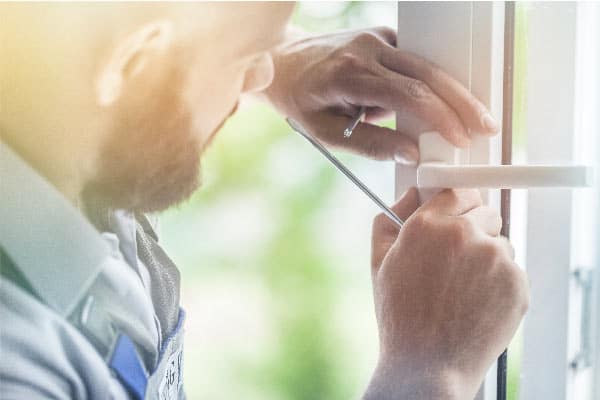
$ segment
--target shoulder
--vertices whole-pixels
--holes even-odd
[[[84,336],[78,331],[63,317],[55,312],[29,293],[6,278],[0,276],[0,342],[3,361],[0,365],[0,398],[5,399],[30,398],[76,399],[105,399],[114,398],[119,389],[123,395],[116,398],[125,398],[124,392],[117,385],[104,361]]]

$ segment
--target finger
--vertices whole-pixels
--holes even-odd
[[[503,236],[499,236],[493,239],[497,241],[498,245],[504,250],[504,253],[508,255],[511,260],[514,260],[515,256],[515,251],[513,246],[507,238]]]
[[[410,188],[403,194],[391,208],[391,210],[401,219],[406,221],[418,207],[418,191],[414,188]],[[375,217],[373,225],[373,236],[382,234],[395,237],[399,231],[399,226],[383,213],[380,213]]]
[[[375,273],[383,259],[398,236],[399,231],[399,227],[384,214],[380,213],[374,218],[372,234],[372,266]],[[400,218],[404,220],[408,219],[413,212],[418,208],[418,191],[414,188],[409,188],[391,208]]]
[[[443,215],[456,216],[464,214],[477,207],[482,206],[482,200],[479,191],[475,189],[445,189],[434,196],[421,207],[421,212],[431,212]]]
[[[397,34],[395,30],[389,27],[384,26],[374,27],[375,28],[357,30],[348,32],[350,38],[349,42],[354,49],[360,52],[367,50],[371,51],[383,46],[395,47],[396,43]]]
[[[383,26],[382,26],[369,29],[378,37],[391,46],[395,47],[397,38],[397,32],[393,29],[389,27]]]
[[[370,108],[367,108],[364,120],[364,122],[372,123],[384,120],[388,120],[395,117],[395,113],[391,112],[393,111],[383,109],[378,107],[374,107]]]
[[[359,123],[350,137],[344,137],[343,132],[351,121],[349,117],[331,114],[314,114],[307,124],[318,139],[329,145],[347,150],[377,160],[392,160],[407,165],[415,165],[418,161],[419,155],[417,146],[412,140],[395,130],[366,123]]]
[[[487,206],[481,206],[472,209],[469,211],[463,214],[463,217],[469,219],[473,224],[481,229],[490,236],[498,236],[500,233],[502,225],[502,219],[497,211]]]
[[[369,65],[368,67],[362,66],[358,74],[349,74],[336,78],[338,93],[348,102],[395,111],[397,115],[398,127],[406,134],[416,138],[420,133],[428,131],[436,131],[453,144],[460,147],[464,147],[470,144],[470,138],[460,118],[452,108],[423,82],[385,69],[380,66]]]
[[[396,72],[424,82],[439,96],[445,100],[457,113],[467,128],[475,132],[485,134],[494,134],[498,132],[499,126],[483,104],[477,99],[459,82],[433,63],[413,54],[389,47],[382,47],[380,58],[382,65]]]

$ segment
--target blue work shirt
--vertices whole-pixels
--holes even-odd
[[[157,310],[152,291],[152,276],[137,254],[136,233],[139,223],[131,213],[124,211],[110,211],[108,232],[100,232],[48,182],[7,146],[0,141],[0,249],[3,254],[1,266],[16,265],[29,289],[3,274],[0,278],[0,336],[1,352],[0,375],[0,399],[130,399],[130,394],[107,364],[108,343],[115,342],[117,333],[125,335],[133,342],[144,369],[151,372],[158,362],[164,334],[158,314],[171,315],[179,310]],[[179,284],[178,276],[171,281]]]

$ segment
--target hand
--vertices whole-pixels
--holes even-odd
[[[374,220],[372,251],[372,276],[380,342],[380,359],[364,399],[473,399],[489,367],[507,346],[528,306],[528,284],[525,274],[513,261],[513,250],[506,238],[499,236],[502,221],[495,211],[482,205],[479,192],[471,190],[444,190],[411,215],[401,231],[382,214]],[[401,218],[406,218],[417,208],[417,191],[411,188],[393,208]]]
[[[462,147],[469,145],[471,133],[494,134],[498,126],[483,104],[458,82],[433,64],[419,57],[395,48],[396,33],[390,28],[374,28],[366,31],[344,32],[320,36],[298,38],[287,42],[273,52],[275,76],[272,84],[264,93],[271,103],[282,113],[295,119],[326,144],[343,148],[376,159],[394,159],[398,162],[413,164],[418,160],[418,149],[413,141],[421,132],[437,131],[453,144]],[[343,138],[343,131],[361,106],[367,106],[366,123],[361,123],[350,138]],[[372,125],[373,121],[393,113],[398,115],[397,131]]]

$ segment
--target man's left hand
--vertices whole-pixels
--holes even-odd
[[[381,27],[362,31],[343,32],[319,36],[301,37],[288,41],[273,52],[275,76],[272,84],[264,93],[270,102],[282,113],[297,120],[324,143],[380,160],[393,160],[406,164],[415,164],[418,160],[418,150],[414,140],[419,134],[428,131],[436,131],[458,147],[467,147],[473,134],[496,134],[498,126],[483,104],[456,80],[430,62],[396,47],[396,32],[389,28]],[[358,125],[351,137],[345,138],[342,132],[358,113],[361,106],[367,109],[365,122]],[[398,122],[396,130],[375,126],[372,122],[390,115],[397,112]]]

